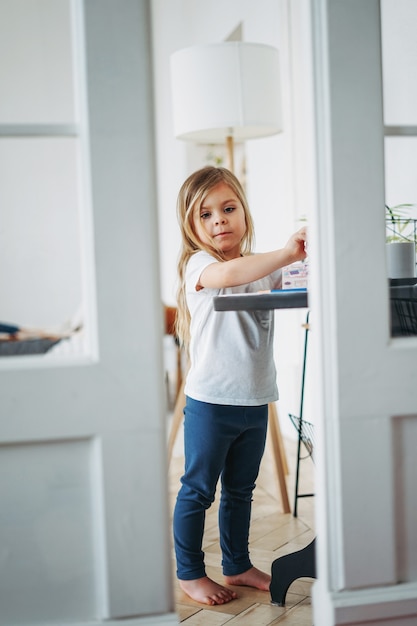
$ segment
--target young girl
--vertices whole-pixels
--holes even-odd
[[[306,229],[297,231],[282,249],[260,254],[251,254],[254,232],[253,224],[244,192],[237,178],[227,169],[208,166],[194,173],[185,181],[179,192],[177,208],[182,237],[182,248],[178,265],[179,276],[177,330],[180,341],[188,348],[190,365],[185,388],[186,399],[184,426],[185,469],[175,507],[173,524],[178,578],[181,589],[196,601],[211,605],[227,603],[237,597],[236,591],[207,578],[202,549],[205,513],[214,500],[217,483],[221,478],[221,495],[219,507],[219,525],[223,572],[226,584],[250,586],[269,591],[270,576],[254,567],[250,561],[248,543],[252,496],[265,444],[269,403],[277,400],[276,374],[273,357],[273,311],[242,311],[216,312],[213,307],[213,296],[229,293],[255,292],[281,287],[281,267],[305,258]]]

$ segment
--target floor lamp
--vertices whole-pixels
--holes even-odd
[[[279,62],[278,50],[270,45],[242,42],[224,42],[212,44],[194,46],[176,51],[171,56],[171,79],[174,131],[177,138],[204,144],[221,144],[225,141],[229,169],[234,172],[234,143],[273,135],[282,131]]]
[[[174,131],[177,138],[203,144],[219,144],[226,142],[227,166],[234,173],[234,143],[273,135],[282,132],[279,63],[278,49],[263,44],[240,42],[225,42],[191,47],[176,51],[171,56],[171,79]],[[284,514],[290,512],[285,476],[288,471],[275,403],[269,403],[269,425]],[[182,421],[185,399],[182,387],[177,397],[168,444],[168,456],[170,460],[177,432]]]

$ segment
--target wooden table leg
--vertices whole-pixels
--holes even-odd
[[[288,473],[288,468],[281,431],[279,425],[278,416],[275,403],[270,403],[268,407],[269,428],[269,432],[271,440],[279,485],[283,510],[284,513],[291,513],[286,482],[286,476]]]

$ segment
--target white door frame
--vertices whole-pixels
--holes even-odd
[[[314,621],[319,625],[380,623],[410,626],[416,622],[417,574],[414,570],[416,524],[411,508],[416,502],[410,474],[417,440],[415,365],[417,361],[417,338],[391,339],[389,325],[389,293],[385,262],[384,185],[384,163],[379,0],[314,0],[312,7],[312,26],[314,53],[317,164],[317,208],[311,228],[312,293],[311,304],[314,317],[312,339],[315,355],[319,448],[317,467],[318,582],[314,586]],[[414,556],[408,571],[401,562],[401,554],[414,548]],[[399,532],[400,521],[406,530],[405,534]]]

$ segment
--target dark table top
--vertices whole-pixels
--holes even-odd
[[[269,292],[234,294],[227,294],[214,297],[214,309],[218,311],[243,310],[261,310],[272,309],[295,308],[304,308],[308,307],[308,295],[307,290],[277,290]]]

